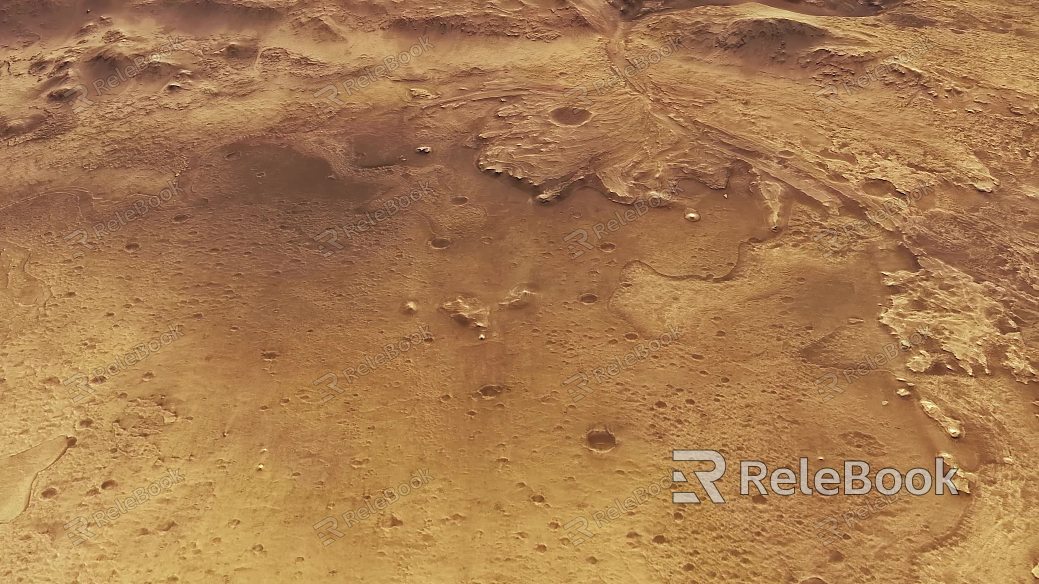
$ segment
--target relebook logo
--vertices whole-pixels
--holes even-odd
[[[740,460],[739,495],[771,495],[790,496],[795,494],[831,496],[840,495],[866,495],[874,491],[885,496],[894,496],[903,490],[915,496],[921,496],[932,492],[936,495],[960,494],[953,480],[958,468],[946,466],[946,460],[938,456],[934,461],[934,472],[927,468],[913,468],[904,474],[896,468],[883,468],[873,474],[869,462],[857,460],[844,460],[842,468],[822,467],[810,474],[808,458],[799,458],[797,469],[782,467],[770,471],[764,462],[753,460]],[[726,459],[716,450],[673,450],[673,460],[685,462],[706,462],[714,464],[712,469],[692,471],[706,495],[714,503],[722,504],[726,502],[714,482],[720,481],[726,470]],[[702,498],[695,492],[672,492],[673,503],[681,504],[699,504]],[[689,482],[682,470],[673,470],[673,481],[677,483]]]

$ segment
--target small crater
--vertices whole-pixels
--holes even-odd
[[[125,245],[125,250],[132,253],[138,251],[140,248],[140,244],[139,244],[135,242],[130,242]]]
[[[592,304],[598,301],[598,296],[593,293],[586,293],[579,298],[582,303],[587,304]]]
[[[586,441],[589,448],[599,452],[606,452],[611,450],[617,446],[617,441],[615,435],[608,429],[593,429],[588,432],[586,436]]]
[[[560,125],[571,126],[579,126],[584,124],[591,119],[592,113],[586,109],[569,106],[564,106],[554,109],[550,114],[552,121]]]
[[[111,490],[117,487],[118,485],[117,481],[110,479],[101,483],[101,489],[106,490]]]
[[[447,238],[443,237],[435,237],[429,241],[429,245],[433,248],[438,250],[445,249],[450,246],[451,241]]]
[[[469,198],[463,195],[459,195],[451,198],[451,203],[458,205],[463,205],[469,202]]]
[[[53,487],[48,487],[41,491],[40,496],[45,499],[50,499],[55,498],[58,494],[58,490]]]
[[[501,395],[505,390],[505,386],[496,384],[489,384],[479,388],[478,393],[485,399],[493,399]]]

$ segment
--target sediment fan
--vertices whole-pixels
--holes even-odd
[[[1026,583],[1036,579],[1039,379],[1039,8],[1034,1],[664,0],[13,0],[0,3],[0,454],[0,583],[555,583]]]

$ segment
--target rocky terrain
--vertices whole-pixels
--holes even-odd
[[[496,0],[420,3],[350,0],[5,0],[0,9],[0,377],[0,457],[8,458],[0,485],[0,583],[396,582],[407,583],[1030,583],[1039,577],[1039,7],[1031,0]],[[777,466],[852,459],[907,470],[941,457],[957,468],[958,497],[730,497],[725,505],[672,503],[672,450],[708,449]]]

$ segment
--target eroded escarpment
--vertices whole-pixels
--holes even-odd
[[[345,573],[364,581],[538,581],[547,568],[567,581],[685,579],[700,582],[843,582],[852,574],[895,582],[1027,579],[1034,563],[1035,405],[1037,318],[1035,9],[1025,3],[812,1],[622,2],[531,0],[438,3],[136,0],[128,4],[17,0],[0,6],[9,35],[0,42],[0,126],[7,186],[0,190],[0,402],[11,453],[44,441],[43,453],[13,475],[1,536],[8,579],[166,581],[318,579]],[[675,506],[671,451],[695,446],[785,467],[801,455],[827,464],[849,459],[906,469],[946,460],[965,496],[879,499],[756,496],[717,506]],[[124,503],[168,468],[182,468],[186,481],[101,526],[76,546],[65,527]],[[49,437],[69,434],[75,447],[58,456]]]

